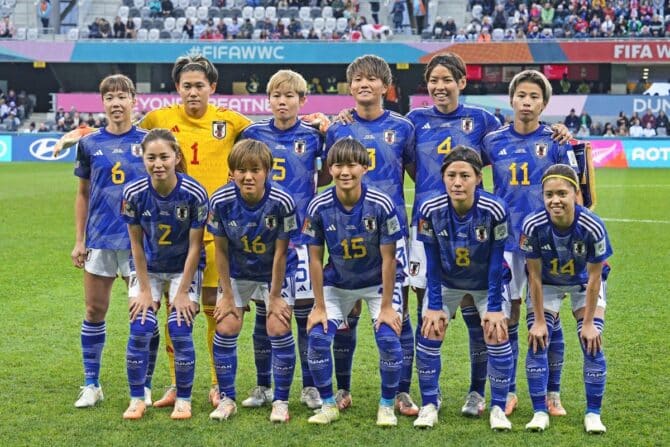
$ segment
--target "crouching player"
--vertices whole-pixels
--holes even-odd
[[[198,310],[198,301],[201,289],[201,272],[198,267],[202,252],[202,240],[208,213],[208,200],[206,190],[192,178],[184,174],[185,163],[177,141],[167,129],[154,129],[147,134],[142,143],[144,165],[149,175],[126,186],[124,190],[123,216],[128,225],[134,269],[131,275],[129,292],[130,332],[126,353],[127,369],[131,400],[128,408],[123,415],[124,419],[140,419],[145,411],[144,392],[151,341],[157,324],[155,313],[163,293],[168,292],[170,308],[167,327],[174,346],[177,396],[171,419],[189,419],[191,415],[191,390],[194,378],[195,354],[192,336],[193,322]]]
[[[508,213],[502,200],[478,187],[481,182],[482,161],[477,152],[464,146],[457,146],[445,157],[441,170],[446,192],[425,200],[419,207],[418,239],[424,243],[427,260],[427,284],[428,300],[424,300],[423,319],[420,336],[417,342],[417,368],[423,403],[414,427],[431,427],[437,422],[439,405],[439,377],[441,366],[440,349],[449,319],[453,318],[459,305],[466,309],[475,307],[483,323],[483,335],[488,354],[487,367],[492,396],[491,401],[490,424],[493,430],[511,430],[511,425],[504,412],[512,368],[512,353],[507,331],[506,316],[503,310],[503,256],[505,243],[508,236]]]
[[[603,433],[607,430],[600,420],[600,413],[606,378],[606,363],[602,348],[602,335],[606,302],[606,284],[601,278],[605,260],[613,254],[606,230],[601,219],[587,209],[577,204],[578,178],[574,170],[568,165],[557,164],[548,168],[542,178],[544,209],[528,215],[523,223],[520,245],[525,254],[528,273],[529,293],[527,320],[529,347],[526,362],[529,389],[535,416],[526,426],[526,430],[543,431],[549,426],[549,416],[547,407],[548,353],[552,342],[552,329],[563,298],[570,293],[573,313],[577,321],[577,330],[584,357],[583,368],[587,407],[584,422],[585,430],[590,433]]]
[[[288,399],[296,362],[295,345],[290,325],[295,297],[293,276],[297,258],[292,249],[289,257],[289,241],[298,231],[295,202],[285,190],[269,181],[273,161],[270,149],[263,143],[248,139],[237,142],[227,159],[234,180],[216,191],[210,199],[211,213],[208,228],[215,238],[216,265],[220,280],[220,288],[214,313],[217,323],[213,352],[220,393],[220,403],[210,415],[210,419],[225,420],[237,412],[235,383],[237,364],[237,339],[242,327],[244,309],[251,299],[263,301],[267,310],[267,331],[271,345],[271,359],[275,388],[270,421],[285,422],[289,421]]]
[[[336,331],[346,320],[357,300],[362,299],[366,301],[374,323],[375,337],[380,354],[381,396],[377,417],[377,426],[396,426],[398,421],[394,413],[394,402],[399,384],[403,358],[399,337],[401,327],[402,299],[401,284],[395,282],[398,266],[395,258],[396,242],[403,237],[399,219],[392,201],[387,195],[361,184],[370,164],[369,152],[354,139],[341,139],[332,146],[327,157],[327,165],[335,185],[314,198],[308,207],[303,232],[308,237],[310,272],[315,299],[315,305],[308,318],[308,359],[311,373],[323,401],[322,407],[308,422],[316,424],[327,424],[339,418],[339,411],[333,395],[332,379],[333,367],[331,349]],[[324,270],[323,264],[324,246],[329,250],[329,261]]]

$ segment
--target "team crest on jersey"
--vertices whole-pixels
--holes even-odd
[[[474,126],[474,122],[472,118],[468,117],[466,118],[462,118],[461,121],[461,127],[462,131],[466,133],[470,133],[473,130]]]
[[[268,215],[264,217],[265,227],[269,230],[273,230],[275,229],[277,225],[277,221],[276,216],[272,215]]]
[[[420,262],[412,261],[410,261],[409,264],[409,272],[411,276],[417,276],[419,272],[420,268]]]
[[[133,156],[137,157],[141,157],[143,152],[141,144],[132,144],[131,147],[131,152]]]
[[[484,242],[488,240],[488,229],[483,225],[475,227],[475,232],[476,240],[479,242]]]
[[[365,229],[369,232],[373,232],[377,230],[377,225],[376,221],[374,217],[368,216],[370,217],[364,217],[363,220],[364,225]]]
[[[226,121],[213,121],[212,124],[212,133],[213,137],[217,139],[221,139],[225,138],[226,134],[226,129],[227,125]]]
[[[545,143],[536,143],[535,146],[535,152],[537,156],[537,157],[541,158],[545,157],[547,153],[548,145]]]
[[[586,252],[586,247],[584,242],[582,241],[575,241],[573,244],[573,252],[576,256],[581,257],[585,256]]]
[[[383,132],[384,140],[387,144],[394,144],[396,140],[396,132],[393,130],[387,130]]]
[[[294,149],[295,153],[300,155],[304,153],[306,149],[306,144],[305,140],[298,140],[294,142]]]
[[[189,214],[189,211],[188,206],[184,205],[177,205],[175,209],[175,215],[178,220],[183,221],[187,219]]]

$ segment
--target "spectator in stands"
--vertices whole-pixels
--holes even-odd
[[[72,129],[69,129],[67,128],[65,123],[65,119],[63,118],[62,118],[58,120],[56,124],[56,131],[61,132],[67,132]]]
[[[88,24],[89,32],[89,38],[99,38],[101,37],[100,30],[100,18],[95,18],[95,19],[89,26]]]
[[[581,82],[578,86],[576,92],[578,94],[588,94],[592,91],[590,86],[584,78]]]
[[[66,132],[71,130],[75,128],[76,126],[74,118],[74,111],[71,111],[67,113],[63,119],[64,126]]]
[[[100,18],[99,21],[99,31],[100,37],[106,39],[112,37],[112,29],[111,25],[108,20],[104,18]]]
[[[617,118],[616,123],[617,128],[623,126],[628,127],[629,125],[629,121],[623,111],[620,111],[620,112]]]
[[[517,4],[516,0],[506,0],[503,6],[505,13],[506,17],[514,17],[515,13],[517,9]]]
[[[589,128],[584,125],[580,125],[580,126],[576,134],[577,137],[582,138],[588,137],[591,135],[590,132]]]
[[[615,22],[614,35],[616,37],[626,37],[628,34],[628,24],[626,19],[624,15],[622,15],[617,18]]]
[[[643,129],[642,132],[643,137],[649,138],[650,137],[654,137],[658,134],[656,134],[656,130],[652,125],[649,121]]]
[[[149,7],[150,13],[150,17],[154,18],[162,16],[162,5],[160,0],[147,0],[149,1],[145,4]]]
[[[228,28],[225,22],[221,20],[216,27],[217,29],[218,34],[221,36],[220,39],[227,40],[229,35]]]
[[[615,25],[610,15],[607,15],[601,25],[600,29],[602,37],[613,37],[614,35]]]
[[[240,26],[237,17],[234,17],[231,24],[228,28],[230,28],[228,30],[229,34],[232,39],[236,39],[238,36],[240,32]]]
[[[540,34],[538,26],[534,24],[533,24],[529,26],[529,31],[526,37],[529,39],[538,39],[540,38]]]
[[[579,119],[580,125],[583,125],[590,129],[592,128],[593,122],[591,117],[587,112],[586,110],[582,110],[581,115],[580,113]]]
[[[404,0],[394,0],[393,7],[392,5],[391,13],[393,20],[394,29],[396,33],[402,33],[403,15],[405,11],[405,7]]]
[[[275,27],[272,21],[269,17],[266,17],[263,23],[263,28],[269,36],[275,32]],[[253,35],[253,30],[252,33]]]
[[[380,0],[369,0],[372,18],[375,24],[379,24],[379,22]]]
[[[41,122],[38,126],[37,131],[38,133],[42,133],[49,132],[50,130],[46,124],[47,123]]]
[[[314,40],[318,40],[319,38],[314,28],[311,28],[308,33],[307,38],[307,39]]]
[[[12,38],[15,34],[15,28],[13,24],[10,20],[10,16],[5,16],[0,23],[0,38]]]
[[[578,117],[575,112],[575,108],[571,109],[569,113],[564,120],[564,124],[570,131],[574,133],[578,130],[580,125],[580,121],[579,117]]]
[[[569,94],[571,89],[571,84],[568,78],[567,74],[563,74],[562,78],[559,84],[561,91],[562,94]]]
[[[413,15],[416,22],[416,33],[420,35],[423,31],[425,27],[425,20],[427,12],[426,3],[422,0],[412,0],[413,11]]]
[[[661,109],[656,119],[656,127],[657,135],[664,136],[668,135],[668,129],[670,129],[670,122],[666,113]]]
[[[330,94],[336,94],[338,93],[337,84],[337,79],[335,75],[331,75],[326,78],[325,87],[325,93]]]
[[[24,133],[36,133],[37,131],[36,124],[34,121],[29,124],[29,125],[24,131]]]
[[[568,16],[568,12],[564,7],[563,3],[559,3],[556,7],[552,24],[553,27],[563,27],[565,23],[566,17]]]
[[[546,27],[550,27],[553,26],[554,19],[555,15],[555,10],[550,1],[546,1],[541,11],[540,17],[542,25]]]
[[[40,0],[36,7],[37,16],[40,21],[42,25],[42,32],[47,33],[50,23],[51,9],[51,5],[49,0]]]
[[[279,0],[276,5],[277,10],[282,9],[288,9],[289,5],[287,0]],[[224,3],[225,5],[225,2]]]
[[[432,33],[434,39],[440,39],[444,38],[444,35],[445,25],[441,16],[437,16],[435,19],[433,26]]]
[[[628,131],[630,137],[642,137],[643,135],[643,129],[641,125],[640,124],[639,120],[635,119],[631,119],[631,125]]]
[[[505,34],[504,35],[503,40],[508,41],[510,41],[515,40],[516,36],[515,38],[514,30],[513,28],[509,28],[505,30]]]
[[[94,127],[95,123],[95,119],[92,113],[89,113],[86,120],[86,123],[88,127]],[[136,122],[135,119],[134,122]]]
[[[641,125],[643,128],[647,128],[649,123],[650,125],[651,123],[651,127],[654,128],[656,127],[656,119],[651,110],[651,109],[647,108],[646,113],[642,116],[641,121]]]
[[[324,92],[323,87],[319,78],[315,76],[308,83],[308,88],[310,93],[313,94],[323,94]]]
[[[190,18],[188,18],[184,24],[182,28],[182,32],[183,36],[188,38],[189,39],[194,39],[195,31],[194,32],[195,29],[193,24]],[[233,19],[236,20],[238,19]]]
[[[120,16],[116,16],[114,21],[113,28],[113,34],[114,38],[125,38],[126,36],[126,28],[125,24],[121,20]]]
[[[464,28],[460,28],[455,36],[451,39],[455,42],[466,42],[468,39]]]
[[[508,17],[505,11],[503,4],[498,4],[495,9],[492,18],[493,22],[493,27],[496,28],[505,29],[507,26],[507,19]]]
[[[163,0],[161,3],[161,9],[163,17],[171,17],[173,14],[174,10],[174,6],[171,0]]]
[[[332,9],[333,15],[333,17],[338,18],[343,17],[343,15],[345,7],[343,0],[333,0],[329,2]]]
[[[445,22],[444,25],[444,38],[450,39],[451,38],[457,34],[457,27],[456,25],[453,17],[447,17]]]
[[[125,25],[126,32],[125,37],[128,39],[135,39],[136,37],[136,31],[135,22],[131,19],[133,18],[129,17]]]
[[[631,117],[629,121],[630,121],[629,127],[631,124],[632,126],[632,121],[635,120],[636,120],[639,122],[641,122],[641,118],[639,116],[638,112],[633,112]]]
[[[491,36],[487,27],[482,27],[481,31],[477,37],[476,41],[479,43],[486,43],[491,41]]]
[[[238,38],[247,39],[251,39],[254,29],[253,25],[248,17],[241,26],[240,29],[240,33],[238,34]]]
[[[500,108],[495,108],[495,111],[494,116],[498,119],[501,124],[503,124],[507,121],[502,113]]]
[[[602,136],[605,137],[613,137],[615,136],[615,132],[611,124],[610,122],[606,123],[604,127]]]
[[[293,39],[302,37],[301,32],[301,23],[294,18],[291,18],[291,20],[288,26],[289,36]]]

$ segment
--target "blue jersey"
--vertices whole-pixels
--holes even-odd
[[[542,284],[565,286],[585,285],[588,281],[587,263],[599,263],[603,262],[612,255],[612,248],[603,222],[599,217],[586,208],[576,204],[574,223],[567,231],[561,231],[552,224],[548,212],[544,209],[528,215],[523,224],[522,234],[519,243],[527,259],[542,259]]]
[[[271,283],[276,240],[290,240],[299,231],[295,204],[291,196],[279,186],[267,181],[264,195],[260,202],[252,206],[247,205],[242,197],[236,184],[231,182],[218,189],[210,198],[210,218],[207,229],[215,236],[224,237],[228,240],[228,255],[231,278]],[[286,268],[287,275],[294,271],[297,258],[289,255]]]
[[[74,174],[78,177],[90,181],[90,193],[86,226],[86,248],[124,250],[131,249],[126,225],[119,215],[124,185],[146,175],[142,157],[141,143],[147,131],[132,127],[130,131],[120,135],[110,134],[104,127],[81,138],[78,143]]]
[[[346,125],[335,123],[329,127],[326,137],[326,153],[338,139],[349,137],[359,141],[368,151],[371,163],[368,171],[363,180],[367,184],[384,192],[390,196],[396,207],[404,237],[408,237],[407,218],[403,188],[404,180],[404,167],[414,163],[414,127],[410,121],[395,112],[385,111],[380,117],[371,121],[362,119],[357,113],[353,114],[354,122]]]
[[[146,177],[129,184],[124,188],[123,219],[130,225],[140,225],[144,233],[144,248],[149,272],[160,273],[176,273],[183,272],[190,244],[190,230],[204,228],[208,215],[208,200],[206,191],[198,182],[185,174],[177,173],[177,185],[166,197],[160,195],[153,187],[150,178]]]
[[[519,251],[518,242],[523,220],[529,213],[543,207],[542,188],[542,177],[547,168],[558,163],[567,164],[577,170],[577,163],[572,147],[568,144],[560,144],[552,140],[552,129],[548,126],[542,125],[535,131],[524,136],[516,132],[510,124],[484,137],[483,158],[491,163],[493,172],[494,194],[504,200],[509,208],[510,234],[505,251]]]
[[[319,160],[322,158],[324,140],[319,131],[299,120],[293,127],[285,130],[278,129],[274,124],[274,119],[269,119],[252,124],[242,132],[242,138],[250,138],[267,144],[273,154],[273,165],[272,180],[279,184],[290,193],[296,205],[299,221],[304,218],[309,201],[315,196],[317,189],[316,180]],[[304,237],[301,233],[297,233],[295,243],[304,245]]]
[[[491,193],[477,189],[473,206],[465,216],[461,217],[455,212],[449,197],[446,193],[428,199],[420,205],[417,238],[424,243],[427,259],[427,269],[429,309],[442,309],[441,285],[458,290],[488,290],[488,311],[498,311],[502,310],[503,256],[505,243],[508,236],[508,216],[504,202]]]
[[[415,125],[416,192],[411,224],[416,225],[417,221],[418,205],[434,192],[444,192],[445,189],[440,171],[444,157],[457,145],[464,145],[470,147],[480,153],[484,136],[500,127],[500,123],[494,115],[484,109],[460,104],[453,112],[446,114],[442,113],[434,106],[415,109],[409,112],[407,118]]]
[[[328,262],[324,270],[324,285],[345,289],[357,289],[381,285],[382,281],[382,266],[381,245],[392,244],[403,237],[400,222],[390,197],[379,191],[363,185],[361,197],[354,207],[349,212],[344,208],[336,195],[335,188],[331,187],[314,198],[309,205],[302,233],[308,236],[308,245],[326,246],[329,254]],[[402,267],[397,264],[396,275],[402,275]]]

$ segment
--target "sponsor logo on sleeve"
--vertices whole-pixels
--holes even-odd
[[[507,238],[508,236],[508,232],[507,223],[500,223],[494,227],[494,236],[495,240],[502,240]]]
[[[295,215],[289,215],[291,216],[287,216],[284,220],[284,232],[289,232],[297,229],[297,220]]]
[[[594,250],[596,256],[600,256],[606,253],[606,241],[603,237],[603,239],[595,243]]]
[[[387,231],[389,235],[394,234],[399,231],[400,231],[400,225],[399,220],[397,216],[393,216],[392,218],[387,221]]]

